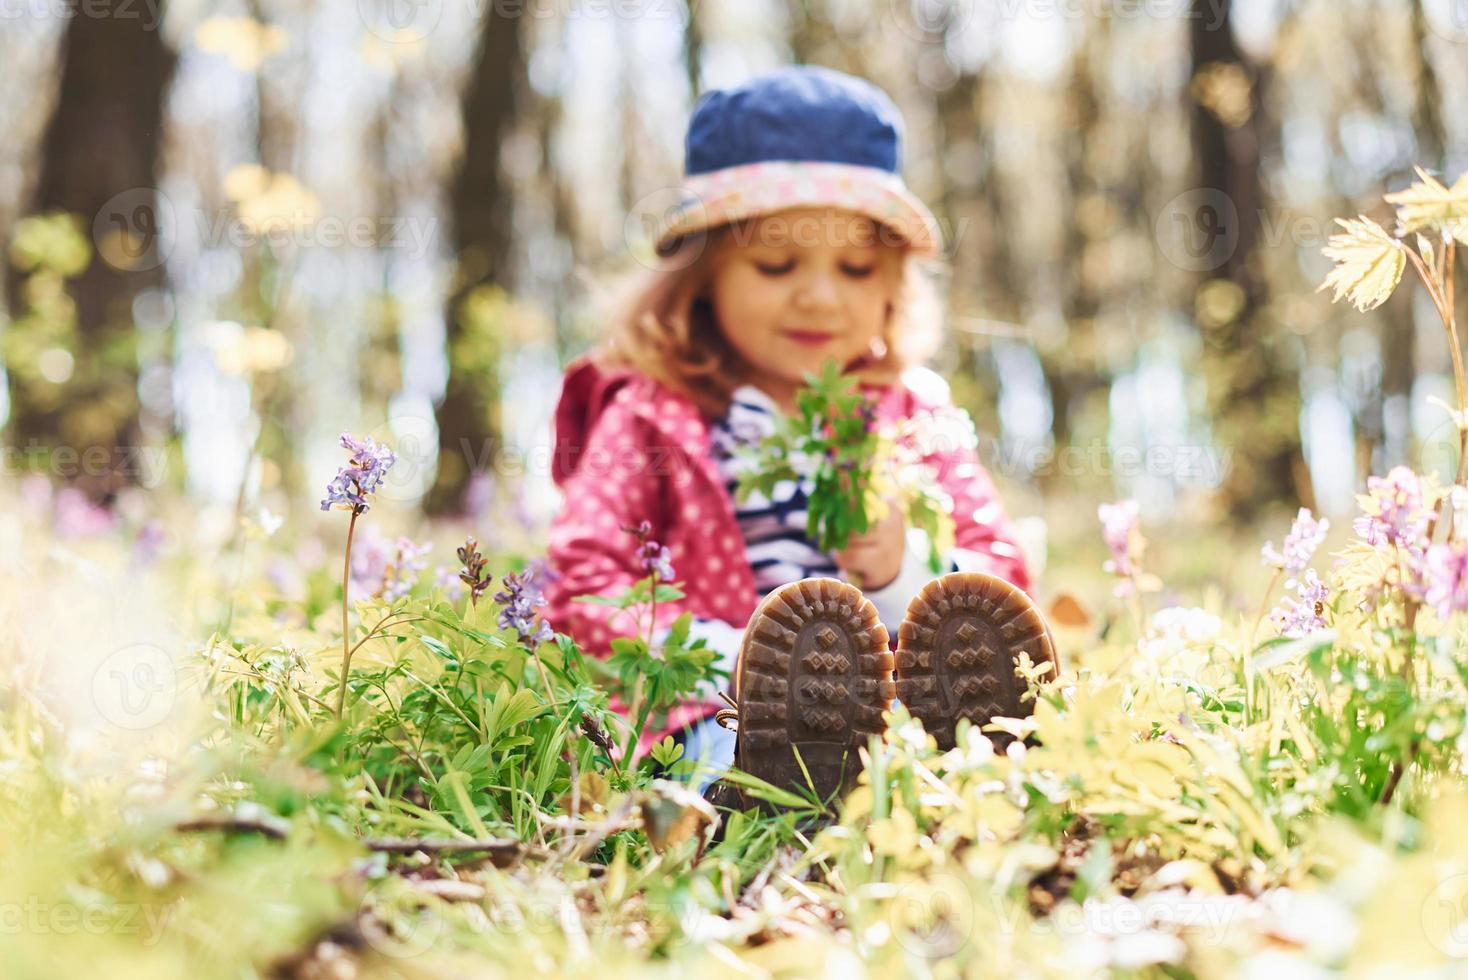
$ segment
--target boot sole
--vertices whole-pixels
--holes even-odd
[[[897,698],[944,750],[954,747],[957,721],[964,717],[977,727],[986,724],[995,716],[1028,717],[1034,702],[1021,700],[1029,685],[1013,669],[1023,651],[1034,664],[1050,663],[1052,677],[1058,669],[1053,636],[1040,610],[1023,590],[996,576],[974,572],[954,572],[934,579],[913,598],[901,625],[896,658]],[[1005,733],[985,732],[999,749],[1013,740]]]
[[[752,615],[741,643],[735,681],[739,712],[738,767],[744,771],[781,788],[804,792],[811,788],[825,801],[853,784],[860,770],[858,747],[886,729],[882,714],[890,707],[895,691],[889,635],[872,603],[854,586],[834,578],[809,578],[777,588],[765,597]]]

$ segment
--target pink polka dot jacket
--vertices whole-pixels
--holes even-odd
[[[761,598],[736,519],[736,507],[710,449],[711,422],[692,401],[633,371],[604,371],[584,357],[568,366],[555,416],[553,478],[565,497],[551,528],[547,560],[558,575],[546,590],[545,618],[555,630],[569,634],[588,655],[608,656],[612,637],[632,630],[630,616],[608,607],[571,601],[580,594],[618,595],[643,575],[634,556],[635,540],[620,528],[650,522],[653,539],[667,546],[685,598],[658,605],[656,631],[686,612],[742,630]],[[954,502],[957,547],[965,555],[964,568],[991,572],[1029,590],[1030,582],[1024,559],[992,481],[971,447],[937,449],[925,458]],[[922,411],[948,408],[947,399],[903,383],[869,391],[878,397],[878,422],[899,422]],[[658,730],[645,732],[639,750],[725,707],[716,697],[680,704]]]

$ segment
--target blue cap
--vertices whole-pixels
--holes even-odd
[[[868,81],[824,67],[792,66],[765,73],[733,89],[710,91],[699,100],[691,118],[686,139],[685,174],[693,176],[731,167],[768,161],[819,161],[866,166],[893,173],[899,172],[903,131],[901,115],[887,93]]]

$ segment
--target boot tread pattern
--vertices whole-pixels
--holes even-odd
[[[884,728],[882,713],[889,708],[896,691],[888,634],[872,604],[854,586],[834,578],[809,578],[783,586],[770,593],[755,611],[746,630],[736,673],[740,723],[738,767],[777,786],[805,788],[805,778],[790,746],[797,746],[818,792],[825,796],[852,782],[859,767],[856,749]]]
[[[1032,702],[1021,700],[1027,684],[1014,670],[1021,653],[1027,653],[1032,663],[1049,663],[1053,674],[1056,662],[1053,639],[1041,612],[1021,589],[997,577],[981,573],[954,572],[933,580],[913,598],[900,630],[896,662],[896,696],[945,750],[954,746],[956,721],[964,717],[980,727],[995,716],[1024,717],[1032,711]],[[998,745],[1009,741],[1004,734],[988,733]]]

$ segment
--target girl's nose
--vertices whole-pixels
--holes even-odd
[[[834,276],[824,272],[815,272],[802,283],[796,294],[796,304],[805,308],[826,308],[838,305],[838,296]]]

